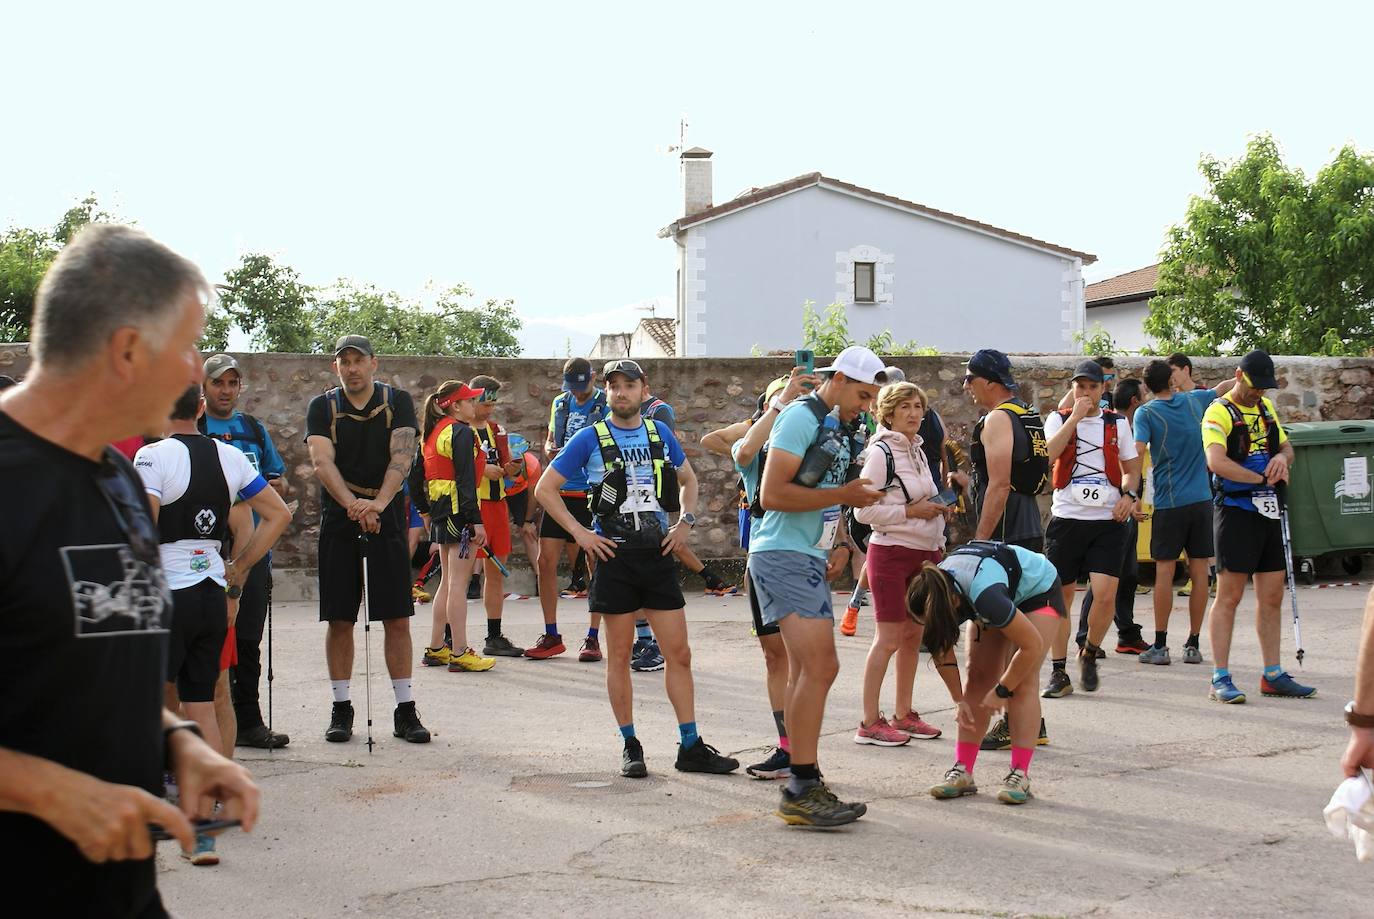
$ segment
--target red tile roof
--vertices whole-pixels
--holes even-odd
[[[1096,282],[1085,287],[1085,302],[1088,307],[1108,305],[1131,300],[1147,299],[1156,293],[1159,264],[1149,266]]]
[[[1061,246],[944,211],[825,176],[818,172],[813,172],[769,186],[753,189],[728,202],[679,219],[661,230],[658,235],[663,238],[674,236],[690,226],[812,186],[825,187],[873,200],[878,203],[912,211],[940,220],[971,228],[991,235],[1069,256],[1082,259],[1084,264],[1091,264],[1098,259],[1095,255]]]

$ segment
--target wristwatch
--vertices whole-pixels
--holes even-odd
[[[695,527],[697,519],[695,514],[690,512],[680,514],[679,521],[685,523],[690,527]]]
[[[1138,492],[1128,491],[1123,491],[1122,494],[1134,500],[1139,501],[1140,497]]]
[[[1013,691],[1009,690],[1006,686],[999,682],[994,688],[994,691],[998,698],[1005,699],[1011,699],[1014,695]]]
[[[226,588],[226,594],[229,599],[238,599],[242,596],[243,589],[241,585],[231,585]]]
[[[1351,700],[1344,709],[1344,716],[1347,724],[1353,727],[1364,728],[1374,728],[1374,715],[1364,714],[1355,711],[1354,707],[1355,701]]]
[[[163,732],[164,744],[164,768],[170,770],[172,766],[171,759],[171,738],[176,732],[184,730],[190,732],[203,739],[204,735],[199,725],[195,721],[181,720],[165,727]]]

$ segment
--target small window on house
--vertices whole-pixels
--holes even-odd
[[[875,303],[875,262],[854,262],[854,281],[855,303]]]

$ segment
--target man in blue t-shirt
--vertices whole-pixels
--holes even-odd
[[[598,560],[589,589],[589,609],[606,617],[607,693],[623,739],[621,775],[637,778],[647,774],[643,751],[634,729],[630,669],[636,614],[649,620],[666,662],[665,686],[679,723],[681,741],[675,766],[680,771],[725,774],[739,767],[736,760],[722,756],[702,740],[697,731],[684,603],[672,554],[675,547],[688,539],[695,522],[698,481],[673,432],[641,417],[645,374],[636,362],[627,359],[610,361],[604,368],[611,418],[578,431],[564,446],[536,486],[535,497],[560,527],[570,534],[579,547]],[[566,505],[561,490],[574,475],[587,480],[593,527],[584,526]],[[669,524],[669,511],[681,509],[676,523]]]
[[[271,552],[253,566],[243,587],[236,624],[237,664],[230,667],[230,690],[238,726],[236,745],[267,749],[282,748],[290,742],[288,734],[273,731],[264,723],[259,702],[259,688],[261,673],[261,644],[269,607],[272,583]],[[237,360],[228,354],[215,354],[204,362],[204,385],[205,411],[200,420],[199,430],[213,439],[230,444],[243,452],[260,475],[285,500],[288,491],[283,461],[266,429],[258,419],[236,409],[243,390],[243,373]]]
[[[1173,386],[1174,367],[1162,360],[1151,360],[1144,369],[1143,380],[1155,397],[1135,411],[1134,434],[1138,451],[1149,450],[1153,512],[1150,554],[1155,563],[1155,586],[1153,597],[1155,636],[1153,647],[1141,654],[1141,663],[1170,664],[1166,633],[1174,599],[1172,585],[1177,559],[1186,551],[1193,588],[1189,596],[1190,627],[1183,662],[1201,664],[1199,638],[1208,600],[1207,592],[1199,586],[1207,584],[1214,547],[1211,489],[1200,425],[1208,405],[1234,385],[1234,380],[1226,380],[1214,389],[1175,390]]]
[[[887,376],[882,361],[867,348],[856,346],[845,349],[830,366],[816,369],[825,381],[812,395],[794,401],[783,410],[770,433],[760,492],[764,517],[751,527],[749,567],[764,624],[778,624],[796,679],[786,706],[791,747],[792,773],[777,812],[789,825],[838,826],[858,819],[867,808],[838,801],[821,780],[817,762],[817,747],[826,698],[838,671],[828,579],[845,566],[849,549],[840,541],[841,505],[867,507],[882,497],[865,478],[846,482],[850,466],[857,458],[858,444],[852,432],[860,413],[869,409]]]

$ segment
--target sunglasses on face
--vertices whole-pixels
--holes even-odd
[[[485,392],[475,401],[485,404],[492,404],[498,402],[498,395],[494,392]]]
[[[149,565],[158,565],[160,561],[160,534],[148,513],[142,496],[133,483],[107,454],[103,459],[95,480],[98,488],[105,499],[119,527],[139,561]]]

